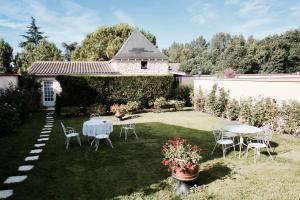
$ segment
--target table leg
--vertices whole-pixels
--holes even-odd
[[[241,153],[243,142],[243,138],[244,137],[240,136],[240,140],[239,149],[239,159],[241,157]]]

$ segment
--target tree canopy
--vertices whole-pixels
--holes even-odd
[[[99,27],[96,31],[89,34],[86,37],[80,45],[76,47],[75,51],[72,52],[71,60],[84,60],[93,61],[110,60],[118,51],[134,29],[134,28],[126,24],[118,24],[113,26],[105,26]],[[156,46],[156,37],[152,34],[148,32],[141,30],[142,33]]]
[[[64,42],[63,41],[62,46],[65,50],[64,51],[64,59],[68,61],[72,60],[71,59],[71,55],[74,50],[75,50],[78,43],[76,42],[75,42],[68,44]]]
[[[210,43],[207,43],[205,39],[201,36],[197,39],[185,44],[173,43],[169,48],[164,50],[169,57],[171,62],[181,62],[181,70],[182,70],[190,74],[208,74],[221,72],[228,68],[232,69],[239,73],[288,73],[300,71],[300,29],[297,29],[288,31],[283,34],[270,36],[260,40],[255,40],[252,35],[246,40],[243,35],[231,35],[227,33],[218,33],[213,36]]]
[[[11,62],[13,61],[13,48],[6,42],[2,39],[0,39],[0,71],[9,72],[13,71],[12,70]]]
[[[31,17],[31,22],[29,26],[27,26],[27,30],[25,35],[20,35],[25,38],[25,41],[20,43],[19,46],[21,47],[25,47],[28,43],[32,43],[32,44],[36,45],[40,42],[39,41],[47,37],[43,36],[43,32],[39,31],[40,27],[37,26],[35,18]]]
[[[61,51],[57,48],[55,44],[50,42],[45,39],[43,39],[36,46],[32,43],[27,44],[22,52],[17,54],[16,57],[16,64],[17,68],[19,68],[21,72],[25,72],[31,65],[34,61],[55,61],[62,60]]]

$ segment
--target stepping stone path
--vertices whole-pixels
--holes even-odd
[[[19,166],[18,171],[31,171],[29,170],[33,169],[34,166],[32,165],[21,165],[23,166]]]
[[[4,182],[4,184],[8,184],[15,183],[23,182],[27,177],[27,175],[23,175],[19,176],[11,176],[7,178]]]
[[[9,189],[7,190],[0,190],[0,199],[4,199],[9,197],[13,195],[13,190]]]
[[[46,115],[46,122],[41,132],[40,137],[41,138],[37,138],[38,142],[44,141],[48,141],[53,126],[54,120],[53,116],[54,112],[47,112]],[[30,150],[29,155],[24,160],[27,162],[33,162],[38,160],[39,159],[39,155],[29,156],[32,154],[38,154],[42,153],[43,149],[41,149],[41,148],[47,145],[44,143],[36,143],[38,144],[34,144],[34,149]],[[19,175],[17,176],[11,176],[6,179],[3,183],[3,184],[7,185],[11,185],[16,183],[20,183],[27,179],[28,175]],[[13,196],[15,190],[11,189],[5,189],[3,188],[0,192],[0,199],[4,199]],[[18,171],[21,172],[25,173],[31,171],[34,167],[34,165],[22,165],[18,167]]]
[[[38,139],[39,143],[41,141],[48,141],[50,139],[48,138],[40,138]]]
[[[47,134],[41,134],[40,137],[49,137],[51,135]]]
[[[31,154],[38,154],[42,152],[42,149],[33,149],[35,150],[31,150],[30,153]]]
[[[25,161],[34,161],[39,159],[39,156],[29,156],[25,158]]]
[[[41,143],[39,144],[35,144],[34,147],[42,147],[46,145],[45,143]]]

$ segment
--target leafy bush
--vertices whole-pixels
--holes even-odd
[[[268,97],[269,98],[260,98],[255,101],[253,106],[252,113],[252,125],[256,126],[260,126],[259,127],[265,124],[269,123],[271,124],[273,128],[275,128],[278,114],[279,110],[277,105],[276,104],[272,99]]]
[[[120,115],[125,114],[127,113],[127,106],[124,104],[113,104],[110,108],[110,112],[114,113],[115,114],[122,114]]]
[[[174,102],[175,108],[178,112],[179,111],[183,110],[185,103],[184,101],[175,100]]]
[[[216,97],[217,88],[217,84],[214,84],[211,91],[209,93],[205,102],[205,111],[209,113],[210,114],[214,114],[215,109]]]
[[[178,100],[183,101],[185,102],[185,106],[190,106],[192,105],[190,97],[190,92],[192,91],[192,87],[190,86],[183,85],[179,85],[175,90],[175,99]]]
[[[74,117],[79,116],[81,115],[81,111],[80,107],[62,107],[61,110],[60,115],[64,117]]]
[[[240,102],[240,111],[239,120],[243,122],[248,123],[250,124],[252,120],[252,110],[253,102],[252,98],[247,98],[249,99],[241,99]]]
[[[198,93],[194,96],[193,101],[194,106],[195,110],[203,112],[205,112],[206,98],[202,89],[200,88],[199,87]]]
[[[167,105],[167,102],[165,98],[164,97],[160,97],[156,99],[155,98],[154,104],[154,108],[156,112],[161,112],[163,108]]]
[[[300,126],[300,103],[296,101],[290,101],[288,102],[283,102],[281,111],[282,121],[283,119],[282,128],[281,126],[283,133],[294,134],[295,134],[297,130]]]
[[[141,103],[138,101],[129,101],[128,103],[127,101],[126,108],[127,106],[127,111],[133,113],[135,113],[139,111]]]
[[[214,115],[218,117],[223,116],[224,118],[226,109],[229,99],[229,92],[226,92],[224,88],[220,88],[219,91],[218,96],[217,96],[214,108]]]
[[[235,99],[231,99],[233,100],[229,100],[226,111],[226,117],[231,120],[235,120],[238,119],[240,111],[239,102]]]
[[[56,78],[60,83],[62,90],[61,96],[62,98],[62,106],[88,106],[95,103],[100,103],[106,105],[111,105],[114,103],[123,104],[129,101],[140,101],[143,106],[159,97],[167,97],[170,93],[174,83],[174,79],[173,76],[109,76],[105,77],[87,76],[59,76]]]
[[[21,122],[19,118],[19,113],[16,108],[6,103],[0,103],[0,136],[14,132],[20,123]]]

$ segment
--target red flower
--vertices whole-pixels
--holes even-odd
[[[200,150],[198,146],[197,145],[193,145],[191,148],[192,151],[196,151]]]
[[[165,159],[163,159],[161,163],[166,166],[167,165],[169,165],[169,160]]]

